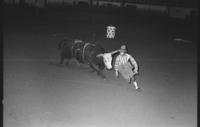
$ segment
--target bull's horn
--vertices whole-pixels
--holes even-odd
[[[99,57],[103,56],[103,54],[99,54],[95,57]]]
[[[114,50],[116,51],[112,51],[111,54],[114,54],[120,51],[118,50]]]

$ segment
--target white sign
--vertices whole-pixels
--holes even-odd
[[[116,38],[115,37],[116,27],[114,26],[107,26],[107,32],[106,37],[110,39]]]

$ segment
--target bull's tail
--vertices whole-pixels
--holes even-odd
[[[59,51],[60,50],[61,50],[63,43],[63,41],[60,41],[57,46],[59,47],[57,47]]]
[[[69,44],[71,41],[72,43],[74,39],[69,37],[64,37],[64,39],[59,42],[58,45],[58,50],[60,50],[65,46]]]
[[[67,45],[68,40],[66,39],[63,40],[58,43],[58,50],[60,50],[66,45]]]

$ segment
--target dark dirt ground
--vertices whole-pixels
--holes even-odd
[[[5,11],[4,18],[4,27],[3,31],[4,35],[4,49],[3,53],[4,57],[4,94],[4,98],[3,102],[4,106],[4,127],[170,127],[197,127],[197,77],[197,32],[195,24],[167,18],[134,14],[128,16],[105,13],[98,13],[62,11],[45,11],[39,17],[35,16],[33,12],[25,11]],[[137,78],[138,84],[144,91],[138,92],[122,78],[116,79],[113,71],[103,71],[108,78],[107,82],[103,80],[94,73],[89,72],[92,70],[85,65],[77,66],[75,60],[67,67],[50,66],[48,62],[55,62],[59,60],[59,53],[57,49],[57,43],[66,37],[71,38],[79,38],[89,42],[98,43],[102,45],[109,51],[117,49],[123,44],[127,45],[130,53],[134,56],[140,67],[140,74]],[[117,26],[116,39],[110,40],[105,38],[106,26],[111,24]],[[188,42],[175,42],[173,38],[182,38],[188,40]]]

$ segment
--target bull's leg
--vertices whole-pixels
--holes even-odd
[[[91,68],[92,69],[88,72],[94,73],[93,72],[97,71],[92,67],[94,66],[90,66]]]
[[[61,53],[60,58],[61,59],[57,62],[50,62],[49,65],[51,65],[62,66],[64,63],[65,58]]]
[[[75,57],[74,59],[75,61],[77,66],[81,66],[81,64]]]
[[[62,65],[68,65],[71,59],[69,58],[67,58],[62,54],[61,55],[59,64]],[[66,58],[66,62],[65,61]]]
[[[92,68],[92,72],[96,71],[99,76],[98,70],[91,64],[88,65]]]
[[[89,65],[93,70],[97,72],[97,75],[99,75],[104,79],[106,79],[106,77],[102,72],[102,71],[96,68],[95,67],[94,65],[90,64]]]
[[[71,59],[67,59],[67,61],[65,63],[66,66],[69,65]]]
[[[94,71],[99,72],[97,70],[92,64],[88,63],[88,64],[91,68],[92,70],[89,71],[91,72],[96,72]]]
[[[88,71],[92,73],[96,71],[93,69],[92,70]]]
[[[65,55],[61,54],[60,59],[60,60],[59,64],[63,64],[64,62],[65,57],[63,56]]]

